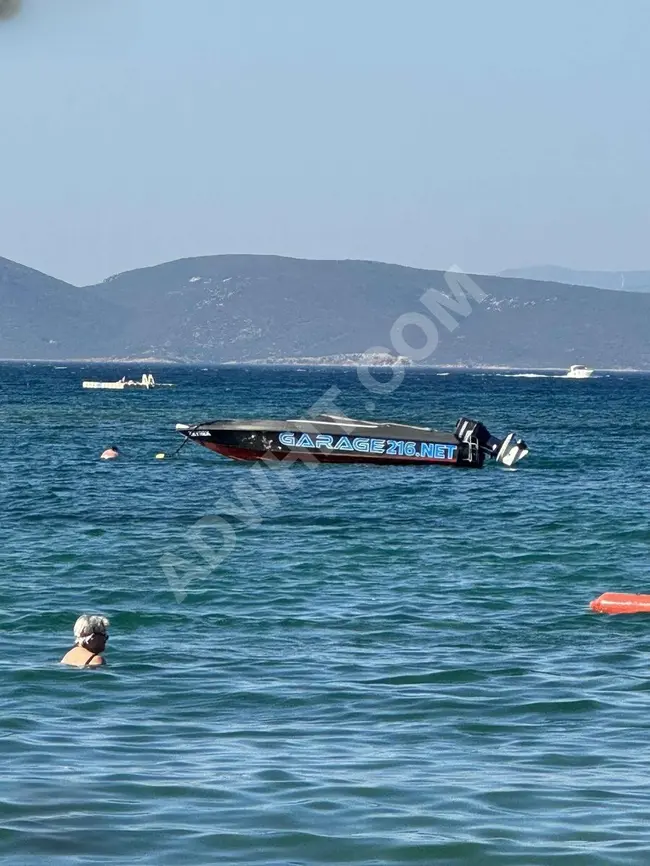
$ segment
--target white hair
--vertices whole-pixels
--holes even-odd
[[[99,615],[92,615],[84,614],[78,618],[74,625],[75,644],[81,645],[95,634],[105,634],[110,623],[106,617]]]

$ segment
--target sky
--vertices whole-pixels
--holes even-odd
[[[490,274],[506,268],[545,264],[594,269],[650,269],[650,113],[648,109],[650,5],[646,0],[545,0],[544,4],[509,0],[155,0],[23,0],[19,15],[0,22],[0,255],[82,286],[115,273],[187,256],[232,253],[276,254],[310,258],[365,259]]]

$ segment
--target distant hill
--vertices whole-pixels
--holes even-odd
[[[118,274],[97,285],[80,289],[0,258],[0,358],[150,358],[203,363],[238,362],[356,354],[378,346],[390,347],[390,328],[402,313],[428,313],[419,298],[430,287],[450,294],[442,272],[364,261],[313,261],[272,256],[228,255],[184,259]],[[440,345],[425,363],[476,366],[565,367],[578,362],[601,368],[631,367],[650,370],[650,345],[646,331],[650,315],[650,296],[497,276],[475,276],[475,280],[489,297],[481,304],[471,301],[472,311],[451,334],[439,325]]]
[[[501,272],[499,276],[534,280],[549,281],[573,285],[591,286],[606,289],[645,292],[650,292],[650,271],[581,271],[552,265],[515,269],[509,269]]]
[[[4,258],[0,257],[0,358],[40,358],[85,357],[110,351],[116,333],[122,328],[123,312],[111,303],[101,310],[91,293]]]

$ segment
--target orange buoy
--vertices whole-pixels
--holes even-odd
[[[619,614],[642,613],[650,613],[650,595],[610,592],[606,592],[597,598],[591,601],[589,606],[593,611],[598,613]]]

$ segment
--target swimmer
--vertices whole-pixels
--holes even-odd
[[[100,459],[104,460],[108,460],[115,459],[119,456],[119,451],[117,446],[112,445],[101,454]]]
[[[84,614],[77,619],[74,626],[75,646],[61,659],[61,663],[81,667],[92,667],[106,664],[101,654],[105,649],[108,638],[107,629],[109,622],[107,618],[100,615],[88,615]]]

